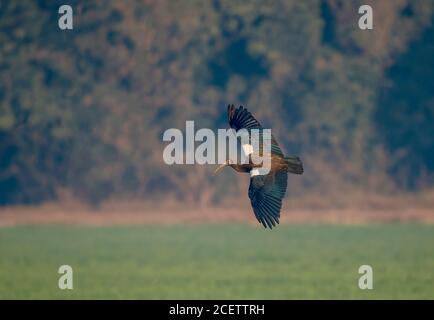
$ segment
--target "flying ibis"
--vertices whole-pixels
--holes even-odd
[[[275,138],[271,134],[271,167],[267,174],[263,174],[252,161],[250,156],[248,163],[241,164],[228,160],[217,168],[216,172],[228,165],[238,172],[250,174],[250,183],[248,193],[255,216],[262,225],[271,229],[279,223],[280,213],[287,186],[288,173],[299,174],[303,174],[303,166],[301,160],[297,156],[285,157]],[[253,129],[264,130],[260,124],[247,109],[242,106],[235,108],[234,105],[229,105],[227,111],[229,126],[236,131],[246,129],[248,133]],[[260,150],[255,150],[250,146],[252,154]]]

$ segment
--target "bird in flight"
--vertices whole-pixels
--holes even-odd
[[[254,164],[250,158],[248,163],[242,164],[234,163],[228,160],[217,168],[215,172],[217,172],[225,166],[231,166],[236,172],[250,173],[250,183],[248,193],[255,216],[262,225],[271,229],[279,223],[280,213],[282,205],[282,200],[285,194],[287,187],[287,181],[288,173],[299,174],[303,174],[303,166],[301,161],[297,156],[285,157],[275,138],[271,134],[271,167],[267,174],[261,174],[261,171],[257,169],[258,166]],[[242,106],[235,108],[234,105],[228,105],[227,113],[230,127],[236,131],[243,129],[250,133],[252,129],[264,130],[260,124],[247,109]],[[261,152],[249,145],[252,154]]]

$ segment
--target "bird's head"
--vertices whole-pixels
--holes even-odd
[[[225,163],[219,165],[214,172],[214,174],[216,174],[225,167],[230,165],[233,164],[231,160],[226,160]]]

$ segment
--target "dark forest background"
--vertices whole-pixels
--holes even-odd
[[[217,204],[245,192],[247,180],[227,171],[218,176],[212,176],[213,166],[166,166],[162,160],[164,130],[173,127],[184,129],[186,120],[196,120],[196,127],[226,128],[226,105],[232,103],[248,107],[263,125],[272,128],[285,153],[299,155],[306,166],[303,177],[290,177],[288,196],[338,194],[345,196],[354,191],[387,194],[428,190],[434,186],[434,1],[387,0],[367,1],[312,0],[274,1],[5,1],[0,2],[0,205],[46,202],[69,197],[96,204],[108,199],[176,200],[188,203]],[[61,31],[58,27],[58,7],[68,3],[74,8],[74,30]],[[374,11],[374,30],[360,30],[358,9],[361,4],[370,4]]]

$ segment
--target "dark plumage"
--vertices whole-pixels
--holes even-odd
[[[287,187],[287,181],[288,173],[303,174],[303,167],[302,163],[298,157],[285,157],[277,142],[273,136],[271,138],[271,169],[269,173],[265,175],[253,175],[251,171],[256,167],[251,161],[247,164],[227,164],[238,172],[251,173],[250,184],[248,193],[254,213],[258,221],[266,228],[271,228],[275,226],[279,223],[280,213],[282,205],[282,200],[285,195]],[[236,130],[245,129],[249,131],[253,129],[263,129],[260,124],[244,106],[235,109],[234,105],[228,105],[228,120],[230,127]],[[253,150],[255,154],[259,150]]]

